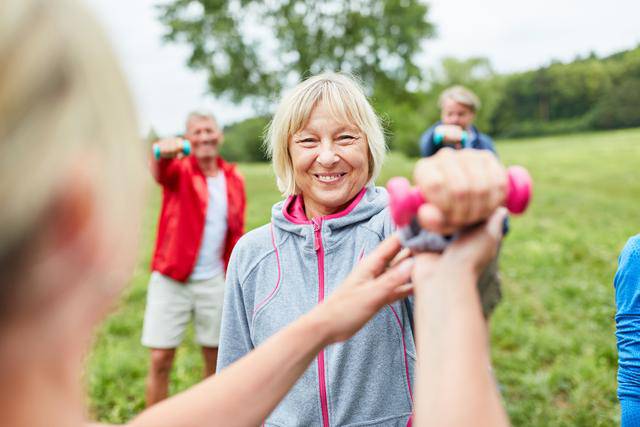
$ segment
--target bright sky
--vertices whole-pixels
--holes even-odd
[[[487,56],[496,69],[501,72],[525,70],[549,63],[553,59],[566,61],[593,51],[601,55],[634,47],[640,43],[640,0],[481,0],[431,0],[430,19],[438,28],[437,38],[425,42],[421,64],[431,66],[444,56],[463,58],[474,56]],[[135,98],[143,133],[153,126],[160,135],[179,133],[183,128],[184,119],[191,110],[203,108],[212,111],[223,125],[252,116],[250,106],[237,106],[216,100],[206,93],[206,75],[189,70],[185,64],[189,51],[186,46],[166,45],[162,43],[163,26],[158,22],[155,7],[159,0],[85,0],[103,25],[119,57]]]

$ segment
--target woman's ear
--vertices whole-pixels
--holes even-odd
[[[95,191],[94,184],[86,175],[82,174],[79,176],[72,176],[67,179],[65,185],[61,186],[58,191],[54,196],[49,212],[45,213],[48,224],[48,233],[51,238],[52,249],[59,247],[63,248],[77,240],[81,235],[85,233],[87,228],[91,223],[96,213],[96,204],[94,196]]]
[[[61,180],[61,185],[56,186],[48,208],[41,214],[40,223],[31,237],[31,248],[26,255],[29,259],[25,267],[26,293],[24,299],[28,310],[36,310],[53,305],[56,300],[68,298],[78,286],[84,283],[99,270],[104,253],[105,230],[101,229],[98,217],[99,212],[96,199],[96,183],[85,168],[71,168],[66,178]]]

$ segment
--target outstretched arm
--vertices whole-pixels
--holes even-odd
[[[154,406],[133,420],[130,425],[134,427],[194,426],[209,425],[239,426],[258,425],[267,417],[289,390],[324,346],[347,339],[358,330],[384,305],[407,296],[411,291],[411,285],[406,284],[409,280],[412,262],[408,259],[388,269],[389,263],[401,248],[397,238],[393,236],[386,240],[358,265],[337,291],[307,314],[272,337],[259,347],[221,372],[186,391]]]
[[[501,208],[485,225],[479,226],[456,241],[442,254],[423,254],[416,256],[413,277],[416,313],[417,349],[419,360],[419,368],[417,382],[415,426],[505,426],[509,425],[490,367],[488,338],[476,284],[480,273],[495,254],[502,235],[502,226],[505,210]]]

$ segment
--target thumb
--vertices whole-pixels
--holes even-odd
[[[507,209],[504,207],[499,207],[489,219],[486,226],[485,231],[493,238],[497,241],[499,241],[502,239],[504,232],[504,221],[507,215]]]

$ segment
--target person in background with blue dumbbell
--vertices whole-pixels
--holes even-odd
[[[458,149],[469,148],[487,150],[496,153],[492,139],[487,135],[480,132],[473,124],[477,112],[481,105],[478,97],[470,90],[462,86],[454,86],[447,89],[440,95],[439,104],[441,111],[441,120],[429,128],[421,136],[419,144],[422,157],[428,157],[434,154],[440,149],[446,146]]]
[[[226,267],[233,247],[243,233],[246,201],[243,178],[233,165],[224,161],[219,153],[223,140],[223,134],[212,114],[204,112],[194,112],[187,117],[185,138],[168,138],[153,143],[151,154],[151,171],[154,178],[162,187],[163,195],[155,249],[151,266],[152,272],[149,284],[141,344],[151,349],[151,362],[147,381],[146,398],[148,407],[167,397],[169,377],[177,347],[181,342],[193,312],[196,338],[201,347],[205,363],[205,377],[214,374],[217,361]]]
[[[441,120],[426,130],[422,135],[419,142],[421,157],[430,157],[444,147],[449,147],[455,149],[472,149],[487,150],[497,155],[492,139],[487,135],[480,132],[473,124],[481,103],[477,95],[470,90],[460,85],[455,85],[442,92],[439,98],[438,103],[441,110]],[[486,270],[478,284],[484,315],[487,319],[501,299],[501,282],[498,271],[497,256]],[[508,231],[508,219],[505,219],[504,232]]]

